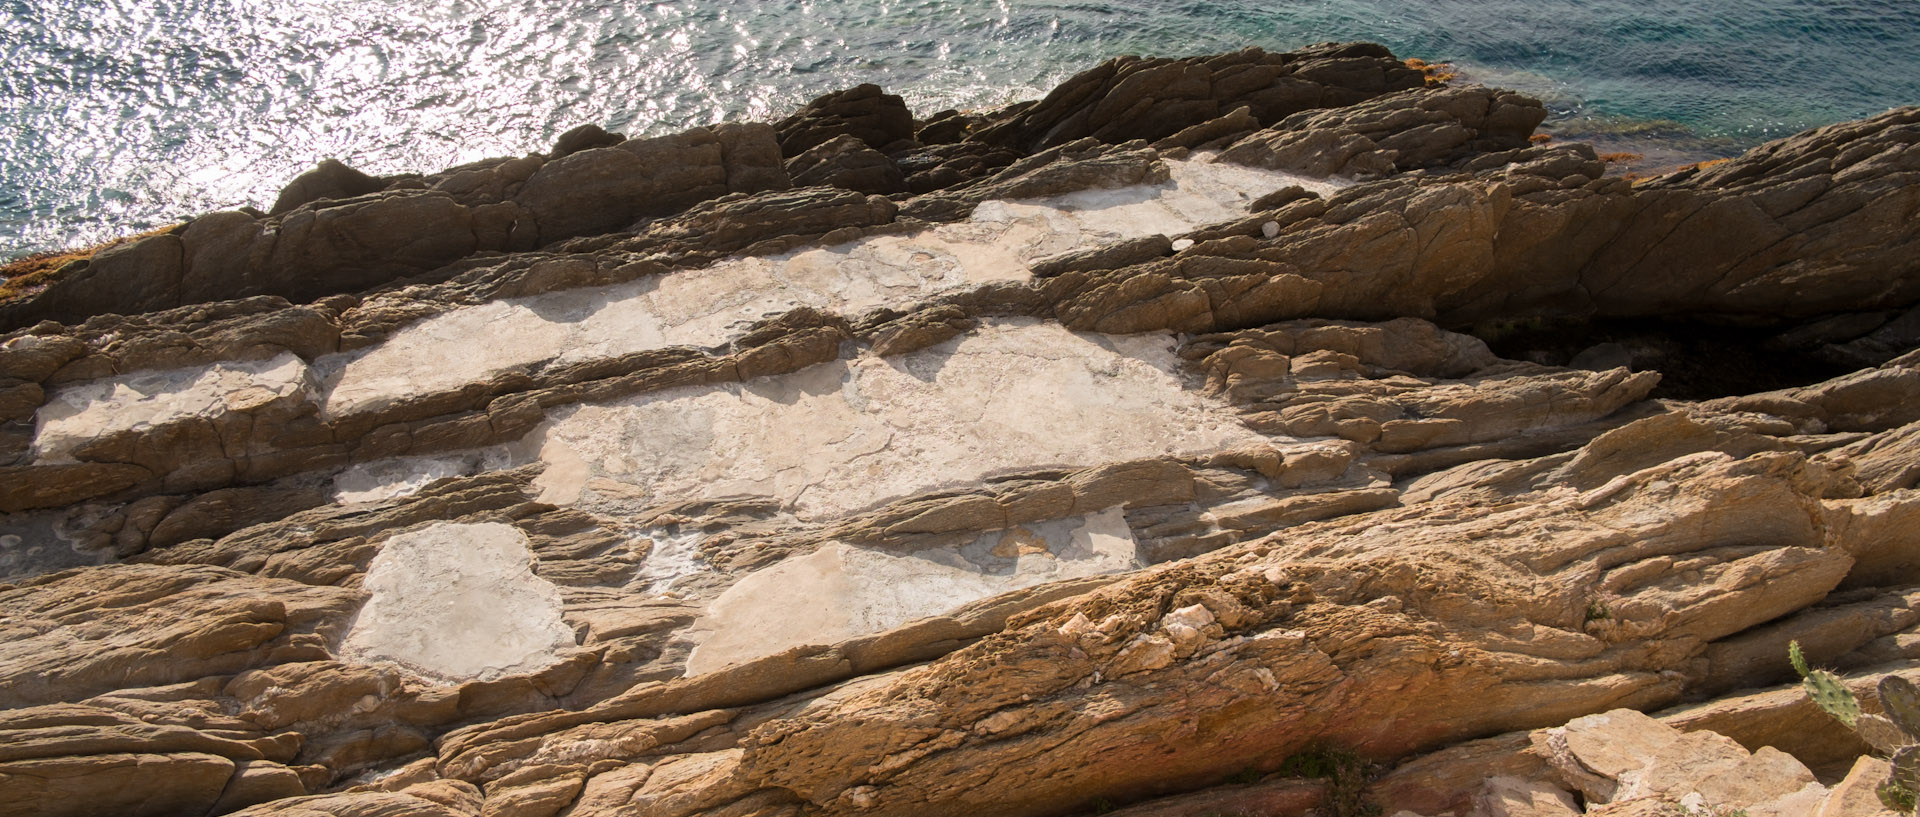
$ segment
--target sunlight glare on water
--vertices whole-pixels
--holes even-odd
[[[1742,0],[1655,8],[1637,0],[1534,0],[1526,3],[1372,0],[1093,3],[1076,0],[707,0],[675,3],[622,0],[0,0],[0,256],[94,241],[221,207],[270,204],[278,187],[320,158],[333,157],[372,173],[428,171],[485,157],[544,150],[559,132],[586,122],[643,136],[731,118],[772,119],[829,90],[872,81],[903,95],[922,116],[946,107],[988,106],[1037,95],[1072,73],[1118,53],[1193,54],[1257,45],[1280,50],[1329,39],[1374,39],[1407,56],[1463,61],[1477,78],[1543,95],[1559,114],[1663,119],[1741,145],[1920,99],[1920,3],[1853,0]]]

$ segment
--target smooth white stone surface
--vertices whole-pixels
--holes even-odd
[[[339,649],[343,659],[365,663],[391,661],[431,679],[448,682],[482,680],[535,671],[553,663],[562,649],[575,645],[575,635],[562,619],[562,600],[559,588],[532,573],[530,542],[521,530],[501,523],[440,523],[389,538],[371,564],[361,586],[370,594]]]
[[[940,291],[983,282],[1028,279],[1030,260],[1157,233],[1175,234],[1245,215],[1248,200],[1293,183],[1331,191],[1333,185],[1273,171],[1193,161],[1168,161],[1172,181],[1157,185],[1087,190],[1029,202],[983,202],[969,221],[938,226],[910,235],[888,235],[775,256],[728,259],[707,267],[611,286],[564,291],[462,309],[420,321],[371,349],[324,358],[315,365],[325,386],[324,414],[338,416],[379,409],[409,395],[445,391],[549,363],[573,364],[675,345],[710,347],[725,343],[750,322],[806,305],[851,316],[879,307],[912,303]]]
[[[34,447],[37,463],[72,462],[71,452],[93,439],[106,435],[257,408],[274,400],[299,394],[309,388],[306,365],[297,355],[284,353],[271,359],[220,363],[207,366],[142,372],[76,384],[56,390],[38,411]]]
[[[986,533],[966,547],[895,554],[835,542],[807,555],[793,557],[744,577],[714,601],[696,630],[698,645],[689,657],[686,675],[698,675],[802,645],[836,643],[949,611],[998,594],[1051,581],[1137,569],[1143,565],[1121,509],[1113,508],[1098,513]]]
[[[742,495],[771,496],[806,520],[864,510],[890,500],[955,485],[971,485],[993,475],[1041,467],[1075,467],[1273,442],[1244,426],[1227,406],[1184,387],[1172,335],[1158,333],[1113,337],[1073,333],[1055,324],[1024,319],[982,324],[974,333],[894,359],[863,356],[745,383],[677,388],[618,402],[560,408],[521,445],[548,465],[536,484],[543,502],[571,506],[597,492],[630,501],[678,501]]]

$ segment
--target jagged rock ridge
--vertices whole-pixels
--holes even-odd
[[[1035,102],[919,118],[877,87],[837,91],[774,124],[725,124],[643,141],[582,127],[545,153],[381,180],[327,163],[289,185],[270,213],[221,212],[97,255],[33,297],[0,307],[0,734],[0,814],[905,815],[1304,813],[1375,805],[1422,815],[1639,814],[1685,805],[1771,813],[1870,814],[1866,747],[1787,688],[1786,641],[1848,671],[1919,675],[1919,343],[1920,111],[1907,109],[1782,140],[1727,163],[1630,184],[1583,146],[1531,145],[1541,105],[1514,93],[1433,83],[1376,45],[1348,44],[1175,60],[1110,60]],[[1567,355],[1545,347],[1505,359],[1490,347],[1615,320],[1735,325],[1781,351],[1827,362],[1829,378],[1707,400],[1660,399],[1661,367],[1686,351],[1653,333]],[[1357,757],[1332,783],[1287,776],[1315,753]]]

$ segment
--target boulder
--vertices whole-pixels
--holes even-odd
[[[1526,148],[1534,129],[1547,117],[1546,109],[1536,100],[1513,93],[1478,87],[1418,89],[1398,92],[1340,108],[1301,112],[1234,143],[1216,159],[1319,177],[1338,176],[1375,179],[1405,170],[1434,167],[1493,152]]]
[[[1164,139],[1243,107],[1261,125],[1270,125],[1300,111],[1351,104],[1384,93],[1422,87],[1427,80],[1420,71],[1405,66],[1386,49],[1370,43],[1321,44],[1281,55],[1254,48],[1215,56],[1180,59],[1119,57],[1069,79],[1039,102],[979,131],[975,139],[1034,151],[1090,137],[1109,143]]]
[[[335,159],[329,158],[321,161],[312,169],[296,177],[279,194],[267,215],[280,215],[301,206],[328,199],[347,199],[377,192],[386,186],[385,181],[364,174]]]
[[[625,140],[624,135],[608,132],[596,124],[589,123],[581,125],[564,132],[557,138],[553,147],[548,156],[554,160],[585,150],[616,145]]]
[[[538,243],[545,244],[569,237],[622,230],[640,219],[668,215],[696,203],[730,193],[786,188],[789,184],[773,146],[773,131],[765,126],[743,126],[731,129],[698,128],[678,134],[623,142],[614,146],[584,150],[549,162],[533,174],[513,201],[527,211],[538,226]]]
[[[789,159],[797,157],[810,149],[841,136],[850,136],[876,151],[887,152],[895,149],[896,145],[911,141],[914,135],[914,122],[910,111],[899,96],[887,94],[879,86],[868,83],[819,97],[795,113],[774,124],[781,154]]]

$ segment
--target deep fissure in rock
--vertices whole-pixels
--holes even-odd
[[[1658,371],[1662,378],[1650,397],[1656,399],[1703,400],[1806,386],[1856,371],[1859,365],[1836,361],[1816,346],[1791,347],[1779,342],[1789,327],[1758,327],[1717,324],[1704,319],[1686,320],[1635,319],[1556,323],[1543,320],[1510,322],[1473,327],[1471,333],[1485,341],[1499,357],[1557,366],[1597,369],[1627,366],[1636,371]]]

